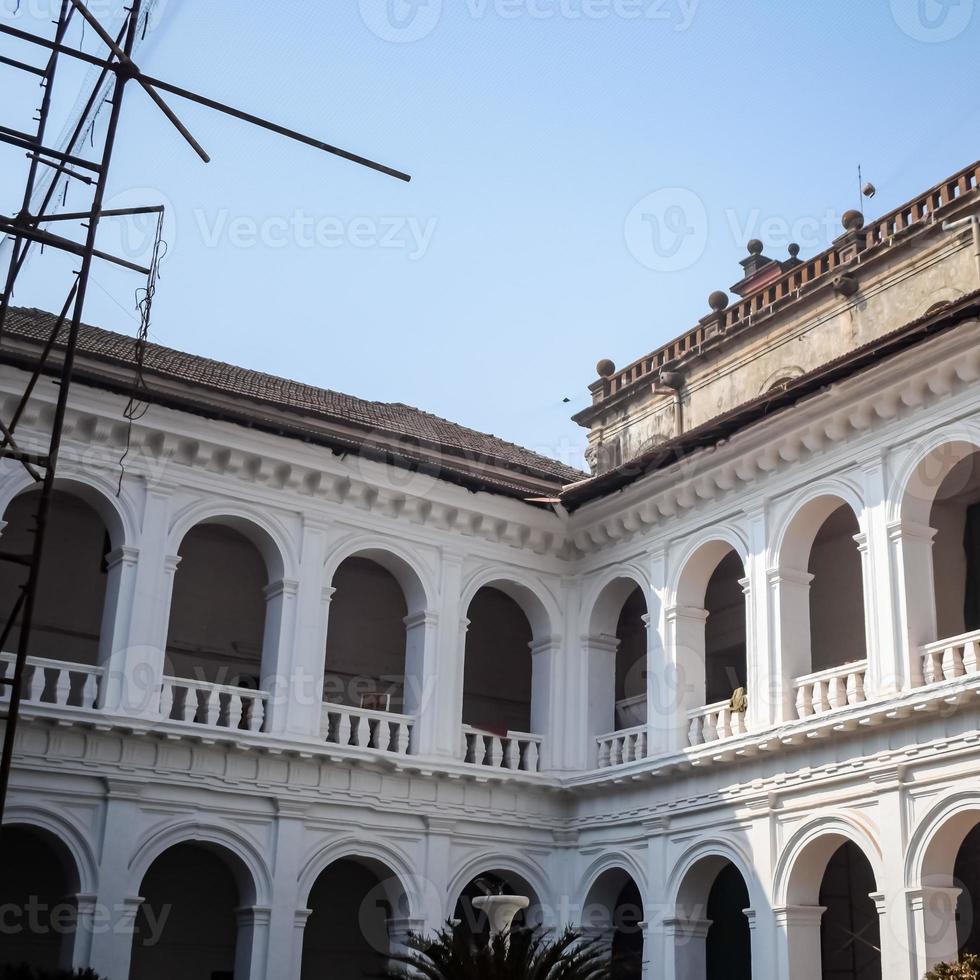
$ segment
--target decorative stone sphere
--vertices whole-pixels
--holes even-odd
[[[842,225],[846,231],[850,231],[859,230],[864,227],[864,216],[860,211],[854,210],[847,210],[842,217]]]
[[[597,363],[596,368],[597,372],[600,377],[605,378],[611,377],[616,371],[615,363],[609,359],[602,359]]]
[[[764,246],[762,241],[758,239],[752,239],[747,243],[747,248],[750,255],[759,255],[762,253]]]
[[[788,253],[792,259],[796,259],[801,251],[800,245],[794,242],[788,245]]]
[[[728,305],[728,295],[723,291],[718,290],[711,293],[708,299],[709,307],[716,312],[720,312],[726,309]]]

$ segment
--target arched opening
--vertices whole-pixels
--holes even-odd
[[[585,645],[588,675],[588,717],[589,755],[594,756],[598,743],[598,763],[600,767],[631,761],[646,755],[647,693],[647,676],[648,610],[644,590],[634,579],[623,577],[609,582],[600,592],[591,613]]]
[[[672,921],[676,975],[694,980],[752,980],[752,935],[750,919],[752,912],[748,887],[742,874],[733,862],[719,855],[702,858],[689,870],[679,892],[676,918]]]
[[[256,731],[267,728],[266,698],[236,693],[240,691],[262,692],[267,678],[275,677],[279,629],[283,597],[281,562],[272,542],[255,527],[244,520],[215,519],[197,525],[184,536],[179,548],[179,561],[174,578],[167,639],[163,710],[171,719]]]
[[[107,589],[108,559],[113,547],[105,521],[92,505],[69,491],[56,489],[53,495],[45,541],[45,553],[35,606],[30,655],[43,658],[93,666],[99,663]],[[6,525],[2,533],[3,551],[13,554],[30,554],[34,545],[35,517],[39,500],[38,491],[21,493],[12,500],[3,516]],[[0,565],[0,617],[10,613],[26,579],[26,568],[3,561]],[[5,651],[15,651],[19,640],[19,627],[15,624],[5,644]]]
[[[973,452],[952,465],[938,487],[930,510],[929,525],[935,532],[933,544],[933,573],[936,610],[936,639],[950,638],[980,630],[980,452]]]
[[[787,887],[787,951],[790,962],[811,964],[805,976],[818,976],[823,980],[881,980],[880,926],[878,910],[872,895],[877,894],[875,873],[867,854],[853,841],[842,833],[830,831],[810,841],[794,859]]]
[[[966,807],[955,813],[934,830],[924,853],[921,871],[921,905],[916,911],[922,919],[918,930],[924,941],[924,968],[931,968],[941,962],[955,962],[962,953],[980,954],[980,807]]]
[[[334,576],[325,659],[324,701],[372,710],[403,712],[405,704],[405,678],[408,605],[401,586],[393,574],[377,562],[367,558],[351,557],[342,562]]]
[[[139,892],[144,899],[136,918],[130,973],[131,980],[167,980],[178,975],[184,980],[213,980],[247,976],[251,950],[251,923],[242,920],[242,907],[254,905],[254,889],[247,871],[236,857],[222,848],[194,842],[183,842],[170,847],[154,861],[144,876]]]
[[[240,530],[221,524],[208,523],[195,526],[184,538],[179,548],[180,561],[175,575],[166,650],[169,675],[211,683],[258,688],[260,684],[266,610],[265,591],[270,579],[265,562],[257,547]]]
[[[486,913],[474,907],[473,900],[483,895],[496,894],[523,896],[529,899],[528,909],[518,913],[513,921],[512,929],[536,929],[542,926],[544,917],[540,901],[533,888],[522,875],[506,870],[494,869],[483,872],[475,877],[465,886],[456,902],[452,919],[459,923],[459,928],[467,932],[477,945],[484,945],[489,941],[490,927]]]
[[[3,911],[3,937],[0,943],[0,967],[27,964],[35,969],[53,971],[71,966],[76,924],[76,898],[79,888],[77,870],[67,849],[52,835],[34,828],[6,824],[0,831],[0,851],[3,855],[3,866],[0,872],[0,907]]]
[[[818,903],[825,908],[820,929],[822,980],[881,980],[880,932],[879,917],[874,901],[870,897],[876,890],[874,874],[870,864],[860,848],[851,842],[846,842],[837,849],[828,862],[820,887]]]
[[[349,980],[381,975],[392,949],[399,923],[408,918],[408,909],[402,887],[390,870],[377,861],[350,858],[336,861],[321,872],[311,890],[307,904],[311,913],[306,923],[303,940],[301,980],[319,980],[326,977]]]
[[[531,658],[532,629],[528,618],[517,601],[497,588],[484,587],[476,593],[467,611],[468,625],[465,646],[463,724],[505,736],[509,731],[531,732],[532,665]]]
[[[647,605],[643,590],[637,585],[632,590],[624,602],[617,621],[615,635],[617,642],[615,673],[616,690],[615,697],[615,729],[619,731],[645,724],[647,720],[646,664],[647,660]]]
[[[678,722],[692,745],[745,732],[745,699],[735,698],[736,692],[747,687],[747,602],[744,565],[741,556],[725,541],[712,541],[702,546],[688,561],[682,573],[677,590],[677,604],[668,614],[668,625],[672,630],[678,690],[684,708]]]
[[[866,700],[864,688],[867,658],[863,559],[860,548],[860,527],[853,509],[839,497],[826,494],[807,503],[796,513],[788,528],[780,553],[778,575],[782,668],[786,680],[784,709],[787,717],[803,717]]]
[[[642,897],[634,879],[623,869],[610,869],[602,874],[593,885],[585,901],[582,918],[582,932],[585,937],[602,943],[611,949],[612,961],[612,980],[641,980],[644,944],[643,925],[645,918]]]

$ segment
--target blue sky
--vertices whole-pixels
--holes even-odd
[[[173,99],[172,103],[214,159],[203,166],[140,92],[131,87],[109,195],[111,203],[165,202],[169,243],[151,333],[161,343],[370,398],[405,402],[577,463],[586,435],[568,417],[585,406],[598,357],[624,365],[692,326],[707,311],[707,293],[737,281],[747,239],[760,236],[774,258],[794,239],[811,255],[837,233],[840,213],[858,204],[857,165],[880,191],[865,213],[882,213],[978,157],[976,87],[980,15],[973,0],[870,0],[816,3],[655,0],[293,0],[270,7],[254,0],[166,0],[162,23],[140,55],[145,70],[408,171],[416,178],[409,186]],[[131,334],[136,277],[101,266],[85,312],[88,321]],[[35,260],[16,297],[18,303],[55,307],[68,287],[65,263]],[[0,149],[0,209],[15,209],[23,157],[8,148]],[[36,29],[47,0],[0,0],[3,20]],[[104,229],[104,244],[138,255],[150,240],[145,227],[115,227]],[[3,110],[15,116],[23,90],[2,67]],[[68,206],[83,207],[83,194],[73,189]]]

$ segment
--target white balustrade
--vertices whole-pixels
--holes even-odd
[[[746,733],[745,713],[732,710],[730,702],[726,700],[688,712],[689,730],[689,744],[693,746],[716,741]]]
[[[598,751],[598,768],[606,768],[629,763],[645,758],[647,753],[647,733],[646,726],[638,726],[597,737]]]
[[[411,752],[411,737],[415,721],[410,716],[358,708],[337,704],[323,704],[321,719],[321,734],[327,743],[404,755]]]
[[[928,645],[923,648],[923,682],[929,684],[977,673],[980,656],[980,629]]]
[[[478,766],[536,773],[540,768],[540,749],[542,737],[534,734],[509,731],[504,737],[484,730],[463,725],[463,758],[465,762]]]
[[[835,709],[866,702],[865,680],[867,671],[867,660],[861,660],[838,666],[809,674],[794,680],[795,702],[798,718],[803,719],[822,714]]]
[[[104,670],[99,667],[33,657],[29,657],[26,664],[22,692],[22,703],[32,705],[46,704],[72,708],[94,709],[98,702]],[[11,653],[1,653],[0,658],[0,677],[12,679],[16,657]],[[0,702],[10,700],[10,685],[0,685]]]
[[[164,677],[160,701],[160,713],[163,718],[175,721],[198,724],[204,726],[256,732],[263,731],[268,693],[247,688],[209,683],[184,678]]]

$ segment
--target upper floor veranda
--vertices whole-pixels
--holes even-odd
[[[342,457],[301,442],[153,404],[128,432],[119,394],[80,385],[73,395],[27,687],[25,716],[40,723],[118,728],[159,738],[222,742],[242,751],[296,754],[466,778],[574,787],[750,757],[829,737],[860,739],[870,726],[908,725],[929,712],[966,710],[980,689],[980,352],[974,309],[911,345],[706,448],[641,477],[621,491],[569,511],[468,489],[358,455]],[[32,483],[22,467],[6,460],[0,474],[3,549],[17,554],[29,546]],[[54,393],[43,383],[20,427],[25,435],[44,423]],[[5,609],[16,599],[18,570],[3,569],[0,584]],[[0,391],[12,400],[23,380],[16,368],[2,368]],[[2,649],[15,650],[16,628],[6,635]]]

